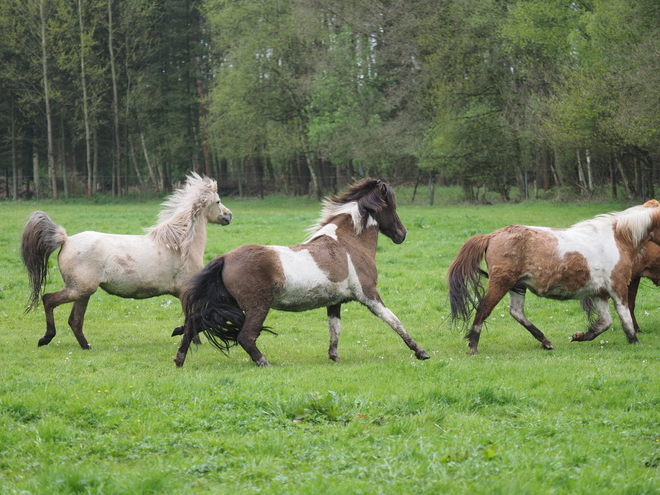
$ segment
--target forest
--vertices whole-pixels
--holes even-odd
[[[90,197],[100,193],[120,197],[147,191],[166,193],[191,170],[216,177],[222,195],[262,195],[276,193],[322,197],[360,176],[383,176],[395,184],[461,185],[466,200],[477,201],[487,190],[505,201],[528,198],[542,190],[557,197],[604,197],[640,200],[653,196],[660,174],[660,3],[650,0],[2,0],[0,12],[0,197],[8,199]]]

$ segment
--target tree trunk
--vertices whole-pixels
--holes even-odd
[[[61,124],[60,155],[60,159],[62,175],[63,185],[63,193],[65,198],[69,198],[68,179],[66,163],[65,140],[66,136],[65,132],[64,115],[65,114],[61,113]]]
[[[57,200],[57,186],[55,169],[54,150],[52,124],[52,114],[50,102],[48,70],[47,51],[46,26],[46,21],[44,9],[44,4],[45,0],[41,0],[39,5],[40,11],[41,35],[42,74],[43,78],[44,97],[46,109],[47,131],[47,154],[49,178],[51,185],[53,198]]]
[[[85,131],[86,160],[87,180],[87,196],[91,199],[93,192],[93,187],[92,183],[93,177],[92,165],[91,146],[90,120],[89,115],[86,77],[85,56],[85,38],[83,17],[82,10],[82,0],[78,0],[78,13],[80,33],[80,56],[81,78],[83,96],[83,115]]]
[[[593,179],[593,168],[591,162],[591,157],[588,149],[586,149],[585,152],[586,158],[587,180],[587,185],[589,192],[593,192],[594,188]]]
[[[17,164],[16,141],[16,126],[14,110],[15,109],[13,97],[12,96],[11,117],[11,142],[12,164],[12,197],[15,202],[18,198],[18,181]]]
[[[115,164],[113,178],[114,179],[116,174],[116,192],[118,197],[122,197],[121,170],[121,148],[119,128],[119,103],[117,81],[115,53],[114,55],[113,30],[112,0],[108,0],[108,45],[110,58],[111,74],[113,93],[113,101],[112,105],[114,133],[115,137]]]
[[[633,199],[633,195],[627,178],[620,159],[615,156],[615,161],[619,171],[621,175],[622,180],[627,197],[628,201]]]
[[[132,138],[130,134],[127,136],[128,142],[130,155],[134,168],[138,181],[141,190],[144,184],[139,168],[138,163],[135,152]]]
[[[98,134],[97,129],[95,125],[93,132],[94,153],[93,154],[93,179],[92,183],[93,191],[97,191],[98,177],[99,151]]]
[[[612,156],[609,161],[610,183],[610,190],[612,199],[617,199],[616,173],[614,166],[614,157]]]
[[[579,186],[584,190],[586,190],[586,183],[583,170],[580,152],[579,149],[576,152],[577,156],[577,160],[578,180]]]
[[[33,176],[35,192],[36,199],[40,200],[40,184],[39,161],[39,156],[38,149],[36,141],[36,136],[33,140]]]

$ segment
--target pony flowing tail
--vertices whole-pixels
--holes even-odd
[[[192,278],[182,296],[182,303],[186,319],[185,332],[189,332],[190,339],[203,331],[212,344],[226,354],[231,347],[237,344],[237,337],[245,321],[245,315],[225,286],[222,277],[222,272],[224,264],[224,256],[219,256],[214,259],[200,272]]]
[[[38,305],[39,298],[47,280],[48,270],[48,261],[51,254],[66,242],[67,236],[65,229],[52,221],[48,215],[41,211],[36,211],[30,217],[22,235],[21,246],[21,256],[28,273],[31,289],[30,299],[25,312],[32,310]]]
[[[482,281],[483,277],[487,278],[488,274],[479,267],[483,259],[490,240],[491,235],[474,235],[461,248],[448,270],[448,282],[452,321],[460,320],[466,323],[473,312],[477,310],[485,295],[485,291]]]

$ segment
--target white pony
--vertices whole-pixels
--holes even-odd
[[[31,215],[22,235],[21,255],[28,272],[31,286],[31,297],[27,311],[36,307],[46,282],[48,271],[48,258],[59,246],[58,264],[65,286],[58,291],[42,296],[47,326],[46,333],[39,341],[38,346],[48,345],[56,334],[53,311],[58,305],[74,302],[68,322],[81,347],[85,349],[91,348],[82,331],[85,312],[90,296],[100,287],[108,293],[122,297],[140,299],[169,294],[179,298],[185,282],[203,268],[203,255],[206,243],[206,222],[229,225],[233,214],[219,200],[216,180],[193,173],[187,177],[185,186],[173,193],[163,204],[165,208],[159,214],[158,224],[145,230],[147,235],[120,235],[88,231],[68,237],[64,228],[53,222],[45,212],[37,211]]]

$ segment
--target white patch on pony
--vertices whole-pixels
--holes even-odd
[[[321,231],[326,226],[327,226],[331,219],[338,215],[345,214],[350,214],[356,234],[360,234],[363,228],[362,217],[360,213],[358,203],[355,201],[342,204],[333,203],[332,201],[326,200],[321,215],[321,217],[316,224],[309,228],[310,236],[309,240],[314,239],[316,233]],[[375,226],[378,224],[370,215],[367,221],[367,226]]]
[[[328,306],[339,303],[352,298],[354,292],[351,287],[351,279],[355,276],[355,269],[349,259],[349,275],[345,280],[338,282],[332,282],[324,271],[319,268],[308,249],[295,251],[288,247],[278,246],[268,246],[277,252],[285,275],[285,283],[283,288],[277,292],[272,307],[279,310],[292,311],[304,311]]]
[[[378,222],[370,215],[369,215],[367,220],[366,227],[370,227],[373,226],[378,227]]]
[[[311,236],[306,242],[308,242],[316,238],[321,236],[326,235],[330,237],[336,241],[338,240],[336,233],[338,226],[333,223],[328,223],[322,227]]]
[[[604,287],[611,287],[611,274],[620,259],[620,254],[616,244],[612,222],[580,222],[567,230],[561,230],[543,227],[529,227],[546,232],[554,236],[558,240],[557,254],[562,260],[567,253],[576,252],[584,257],[591,275],[591,279],[581,291],[587,292]]]

